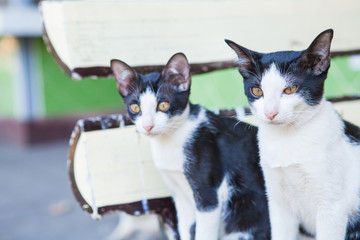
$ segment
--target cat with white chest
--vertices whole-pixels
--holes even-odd
[[[272,240],[295,240],[300,238],[304,232],[310,237],[320,240],[342,240],[360,239],[360,128],[343,120],[324,96],[324,84],[330,64],[330,47],[333,35],[332,29],[322,32],[305,51],[287,51],[265,54],[252,51],[226,39],[226,43],[237,53],[239,70],[244,79],[244,88],[252,111],[259,121],[258,137],[262,170],[264,174],[269,206]]]
[[[257,128],[228,117],[222,117],[213,113],[198,105],[189,104],[190,85],[191,81],[189,63],[183,54],[177,53],[168,62],[161,73],[140,74],[123,62],[118,60],[111,60],[111,67],[117,81],[118,90],[123,99],[130,117],[134,122],[139,133],[149,136],[153,158],[156,166],[160,171],[172,194],[176,207],[178,219],[178,228],[181,240],[213,240],[223,239],[230,240],[255,240],[270,239],[270,229],[267,203],[265,193],[263,176],[259,163],[257,141]]]

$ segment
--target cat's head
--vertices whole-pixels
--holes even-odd
[[[189,100],[191,78],[190,75],[190,67],[185,55],[181,53],[177,53],[171,57],[161,73],[154,72],[144,75],[138,73],[132,68],[125,63],[119,60],[111,60],[111,68],[116,79],[118,90],[123,99],[130,117],[135,124],[138,132],[151,136],[158,135],[174,130],[183,120],[186,113]]]
[[[333,30],[329,29],[319,34],[306,50],[302,51],[284,51],[265,54],[249,50],[229,40],[225,40],[228,45],[235,51],[238,56],[238,69],[244,80],[245,93],[248,99],[252,112],[256,115],[260,122],[276,125],[288,125],[299,124],[313,115],[316,111],[317,107],[322,101],[324,93],[324,84],[330,64],[330,47],[333,36]]]

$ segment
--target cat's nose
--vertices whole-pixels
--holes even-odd
[[[273,113],[275,112],[271,112],[269,113],[265,113],[266,117],[270,120],[273,120],[278,114],[278,112]]]
[[[153,129],[154,125],[150,125],[142,127],[148,132],[149,132]]]

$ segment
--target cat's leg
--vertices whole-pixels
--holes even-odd
[[[220,228],[222,216],[221,213],[222,209],[223,199],[228,196],[228,189],[226,180],[224,179],[221,185],[217,188],[209,186],[206,182],[197,186],[197,187],[193,189],[196,205],[196,221],[195,240],[217,240],[219,237]]]
[[[327,207],[322,206],[318,210],[316,221],[316,240],[327,240],[329,239],[334,240],[344,240],[345,238],[348,221],[347,213],[345,210],[346,203],[339,203],[333,204],[328,204]]]
[[[281,178],[281,170],[274,168],[269,168],[266,166],[262,166],[264,174],[268,199],[270,220],[271,228],[271,235],[273,240],[297,240],[299,235],[299,222],[297,218],[293,212],[292,212],[288,202],[284,195],[284,189],[282,189]]]
[[[295,216],[291,213],[287,207],[283,205],[285,203],[272,198],[269,192],[269,208],[271,228],[271,234],[273,240],[288,240],[292,239],[296,240],[298,237],[298,228],[299,224]]]
[[[191,231],[192,227],[195,222],[195,210],[192,192],[188,185],[184,175],[180,172],[172,171],[162,171],[162,176],[164,180],[168,186],[171,190],[173,199],[175,203],[176,213],[177,211],[178,229],[181,240],[192,240],[192,236]]]
[[[222,207],[218,206],[213,209],[207,211],[201,210],[196,209],[196,221],[195,240],[218,240],[220,222],[221,218],[221,208]]]
[[[191,232],[192,228],[192,227],[195,223],[195,214],[193,206],[189,204],[188,200],[180,197],[174,197],[174,200],[177,213],[178,225],[178,229],[180,237],[181,240],[193,240],[193,237]]]

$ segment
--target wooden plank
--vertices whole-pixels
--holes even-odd
[[[123,115],[111,115],[111,116],[92,118],[79,120],[75,127],[71,137],[68,155],[68,171],[73,193],[82,209],[97,219],[101,218],[103,215],[121,211],[134,215],[138,215],[152,213],[158,214],[162,219],[166,223],[176,232],[176,215],[175,208],[168,189],[162,179],[152,160],[149,147],[148,138],[139,136],[134,129],[129,120]]]
[[[360,52],[360,31],[355,28],[356,24],[360,22],[360,1],[356,0],[331,1],[317,0],[292,1],[284,0],[270,0],[216,1],[207,1],[153,1],[149,2],[139,1],[125,2],[103,1],[46,1],[41,4],[44,26],[51,46],[68,69],[73,78],[79,78],[90,75],[97,75],[106,76],[112,73],[108,68],[110,59],[116,58],[122,60],[144,72],[158,70],[176,52],[185,52],[195,72],[204,72],[233,66],[234,54],[224,42],[225,37],[247,47],[262,52],[269,52],[281,50],[304,50],[320,32],[328,28],[334,28],[335,34],[332,49],[334,55],[354,53]]]

